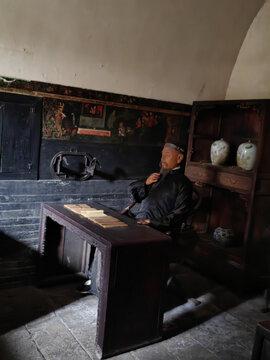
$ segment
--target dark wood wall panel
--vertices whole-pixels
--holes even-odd
[[[133,146],[110,144],[73,143],[68,141],[54,140],[45,140],[43,139],[41,143],[39,178],[42,179],[51,179],[52,177],[50,170],[50,163],[55,154],[59,153],[61,151],[67,151],[71,149],[75,149],[79,152],[85,152],[90,154],[99,160],[101,167],[97,167],[94,177],[95,179],[108,180],[121,180],[131,179],[148,176],[150,173],[159,171],[159,165],[162,147],[152,146]]]
[[[1,93],[0,91],[0,180],[5,179],[37,179],[39,158],[40,137],[41,129],[42,99],[35,97]]]

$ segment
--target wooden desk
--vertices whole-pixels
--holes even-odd
[[[171,238],[145,225],[138,225],[135,221],[92,201],[89,205],[98,209],[103,209],[105,213],[113,216],[127,223],[128,227],[104,228],[79,215],[68,210],[61,204],[51,203],[43,204],[40,233],[40,252],[46,264],[46,270],[51,274],[59,272],[59,262],[67,267],[71,264],[76,272],[87,275],[89,255],[91,245],[95,246],[101,253],[101,278],[97,320],[96,339],[96,347],[98,358],[106,358],[145,345],[161,340],[163,316],[162,303],[166,277],[166,267],[167,253]],[[74,252],[75,260],[71,259]]]

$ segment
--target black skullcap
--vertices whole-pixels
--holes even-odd
[[[184,149],[180,146],[177,144],[175,144],[171,142],[168,142],[164,144],[164,147],[168,147],[173,149],[179,152],[180,153],[184,154]]]

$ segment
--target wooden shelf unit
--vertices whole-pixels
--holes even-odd
[[[199,239],[193,253],[189,257],[188,261],[207,274],[214,275],[217,279],[232,285],[233,281],[237,287],[241,284],[254,284],[264,278],[266,265],[263,238],[263,234],[270,221],[270,100],[241,100],[237,101],[214,101],[194,102],[193,106],[185,172],[186,176],[190,179],[201,193],[203,199],[201,207],[193,217],[193,225]],[[257,145],[257,152],[256,163],[253,170],[247,171],[238,167],[236,163],[236,154],[238,145],[249,140]],[[211,165],[210,154],[211,143],[222,138],[230,144],[230,153],[227,163],[222,166]],[[213,241],[213,233],[216,227],[231,228],[235,235],[234,242],[227,248]]]

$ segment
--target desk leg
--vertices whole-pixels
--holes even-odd
[[[166,253],[168,245],[163,243],[152,243],[148,244],[124,246],[113,248],[105,254],[102,266],[101,283],[101,292],[99,300],[99,313],[98,318],[97,341],[99,356],[103,358],[111,356],[155,342],[161,339],[162,333],[163,311],[163,291],[165,287],[166,259]]]

